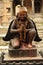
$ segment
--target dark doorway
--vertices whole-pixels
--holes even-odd
[[[21,5],[21,0],[13,0],[12,6],[13,8],[13,15],[15,15],[15,6],[17,5]]]
[[[35,13],[40,13],[41,12],[42,0],[34,0],[34,1]]]

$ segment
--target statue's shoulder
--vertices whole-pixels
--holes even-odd
[[[13,18],[13,21],[17,23],[17,19],[18,20],[16,16]]]
[[[30,22],[30,24],[33,20],[31,18],[27,17],[28,22]]]
[[[14,18],[10,19],[10,23],[16,22],[17,18],[16,17],[12,17]]]

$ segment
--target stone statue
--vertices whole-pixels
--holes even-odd
[[[32,42],[33,40],[37,41],[41,41],[41,40],[38,35],[36,27],[34,22],[28,17],[27,8],[23,6],[17,5],[15,9],[15,13],[16,17],[11,23],[8,30],[7,35],[6,35],[4,39],[3,37],[3,40],[8,41],[10,40],[10,47],[11,45],[14,49],[23,48],[31,48],[32,46]],[[8,32],[9,32],[9,33],[8,34]]]

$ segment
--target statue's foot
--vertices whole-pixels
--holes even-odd
[[[32,48],[32,44],[28,44],[28,48]]]
[[[22,48],[27,48],[29,46],[27,44],[23,43],[22,46]]]

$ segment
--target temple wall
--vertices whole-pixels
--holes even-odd
[[[13,15],[12,12],[13,14],[13,8],[12,10],[13,5],[12,7],[13,0],[0,0],[0,25],[4,25],[4,23],[9,23],[7,22],[11,20],[9,19],[12,19]],[[31,14],[35,13],[34,8],[34,0],[21,0],[23,1],[23,5],[27,7],[29,15],[30,14]],[[43,4],[42,5],[41,9],[41,13],[43,14]],[[43,0],[42,1],[42,3],[43,3]],[[39,14],[40,14],[40,13],[39,12]]]

